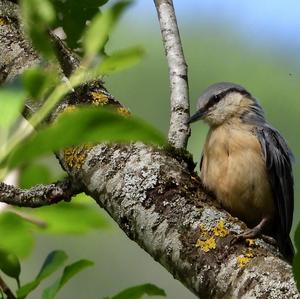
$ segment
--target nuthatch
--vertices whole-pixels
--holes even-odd
[[[210,128],[204,147],[200,164],[200,174],[203,184],[214,193],[221,205],[233,215],[241,219],[251,228],[237,238],[243,239],[259,237],[263,233],[273,237],[277,242],[279,249],[287,260],[291,261],[294,253],[292,243],[289,236],[292,224],[294,200],[292,165],[293,156],[285,140],[276,129],[271,126],[265,119],[263,110],[254,97],[240,85],[225,82],[214,84],[207,88],[198,101],[196,113],[190,118],[189,123],[202,119],[209,124]]]

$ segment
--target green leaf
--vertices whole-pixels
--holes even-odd
[[[293,271],[294,275],[298,290],[299,290],[300,293],[300,223],[299,223],[296,230],[295,235],[295,245],[297,253],[296,254],[293,261]]]
[[[43,68],[35,66],[35,67],[25,70],[23,74],[22,75],[22,81],[23,85],[29,96],[31,100],[42,100],[49,88],[54,86],[54,85],[57,81],[57,74],[52,70],[46,70]]]
[[[0,123],[0,127],[5,128],[7,128],[15,122],[20,113],[21,108],[24,102],[25,96],[22,92],[13,90],[3,89],[1,90],[0,91],[0,102],[1,112]]]
[[[102,75],[126,69],[136,64],[140,61],[144,54],[144,50],[140,47],[133,47],[135,48],[131,48],[116,52],[104,58],[101,63],[97,69],[97,74],[102,74]]]
[[[93,204],[85,203],[76,203],[73,199],[71,203],[58,203],[60,204],[40,208],[33,211],[32,210],[32,214],[47,223],[47,226],[43,232],[55,234],[80,234],[85,233],[93,229],[106,228],[108,227],[108,223],[103,216],[104,215],[97,210]]]
[[[56,27],[62,27],[67,37],[66,42],[70,48],[78,48],[78,42],[86,26],[86,22],[94,17],[99,11],[99,7],[103,5],[109,1],[107,0],[87,0],[83,1],[65,0],[51,0],[54,6],[58,17],[55,24]]]
[[[16,166],[22,162],[26,162],[50,152],[59,150],[68,147],[88,143],[92,143],[108,141],[120,142],[137,141],[150,142],[158,144],[164,144],[165,140],[161,133],[140,119],[133,117],[125,117],[110,110],[102,108],[86,107],[74,111],[64,113],[51,125],[37,132],[24,142],[20,144],[18,148],[14,151],[10,157],[10,167]]]
[[[92,266],[94,263],[88,260],[80,260],[76,262],[67,266],[64,270],[62,276],[49,287],[44,290],[42,298],[45,299],[53,299],[58,292],[72,277],[86,268]]]
[[[21,169],[20,183],[20,187],[25,189],[29,188],[38,184],[46,184],[51,183],[51,174],[48,167],[44,165],[38,164],[30,164]]]
[[[49,0],[42,0],[44,1],[36,0],[23,0],[20,2],[21,8],[22,19],[26,31],[30,37],[35,48],[47,57],[53,56],[53,48],[50,40],[48,34],[48,30],[54,22],[56,17],[54,8]]]
[[[17,292],[17,296],[21,298],[24,298],[38,286],[41,282],[42,281],[48,277],[56,271],[63,265],[67,258],[67,254],[63,251],[57,250],[56,251],[52,251],[47,257],[44,262],[38,274],[35,279],[31,282],[26,284],[20,288]]]
[[[92,19],[83,36],[83,46],[86,57],[93,57],[102,50],[105,44],[108,39],[108,37],[114,26],[120,17],[122,13],[133,1],[120,1],[114,5],[110,8],[103,12],[98,14]]]
[[[0,214],[0,236],[5,236],[0,239],[0,248],[8,252],[11,252],[19,257],[23,257],[28,255],[31,251],[33,246],[33,242],[34,242],[31,230],[33,225],[26,221],[19,216],[14,213],[2,211]]]
[[[14,254],[10,252],[0,249],[0,269],[7,275],[11,277],[16,279],[19,284],[19,274],[20,276],[21,266],[18,257]]]
[[[112,299],[138,299],[142,297],[143,295],[154,296],[166,296],[166,295],[165,291],[152,284],[145,284],[137,286],[126,289],[118,294],[112,297]]]

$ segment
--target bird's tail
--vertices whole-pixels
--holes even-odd
[[[291,265],[293,260],[295,252],[294,249],[292,242],[289,236],[286,238],[283,239],[285,240],[279,240],[278,244],[280,252],[281,252],[286,260],[287,260]]]

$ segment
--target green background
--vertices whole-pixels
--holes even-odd
[[[292,50],[293,43],[280,44],[256,37],[254,33],[241,34],[237,24],[220,21],[198,18],[196,13],[191,16],[179,13],[179,22],[186,58],[189,68],[189,76],[191,111],[195,111],[196,99],[209,84],[220,81],[232,81],[244,86],[259,99],[266,112],[267,119],[285,136],[296,157],[295,170],[295,211],[294,224],[299,223],[300,218],[299,190],[298,186],[300,146],[298,138],[300,106],[298,102],[300,98],[299,78],[300,72],[299,60]],[[72,259],[86,258],[94,261],[95,265],[77,276],[60,292],[57,298],[100,298],[114,294],[127,287],[147,282],[153,283],[165,289],[169,298],[178,299],[196,298],[136,244],[128,239],[100,208],[94,206],[111,223],[110,228],[85,235],[73,236],[38,236],[34,254],[23,263],[22,282],[29,281],[37,273],[44,258],[52,249],[65,249]],[[129,108],[133,113],[142,117],[162,131],[167,134],[169,119],[169,87],[167,67],[154,8],[140,15],[133,9],[129,9],[110,39],[106,52],[124,48],[137,44],[143,45],[146,51],[146,56],[140,64],[132,69],[104,78],[106,85],[110,92]],[[194,154],[194,159],[198,162],[207,129],[206,124],[198,123],[193,126],[188,148]],[[40,288],[29,298],[41,298]],[[49,281],[42,285],[47,286]]]

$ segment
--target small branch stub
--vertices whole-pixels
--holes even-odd
[[[189,100],[188,87],[187,64],[186,64],[183,51],[179,32],[174,8],[172,0],[154,0],[156,7],[160,24],[160,27],[169,69],[169,73],[171,92],[171,116],[168,137],[170,144],[177,148],[184,148],[186,147],[189,134],[189,127],[187,123],[189,116]]]
[[[57,203],[62,200],[69,201],[73,195],[80,193],[79,185],[75,186],[72,182],[72,180],[68,177],[62,181],[57,182],[53,184],[47,185],[37,185],[29,189],[24,190],[4,183],[0,182],[0,202],[6,203],[11,205],[23,207],[29,207],[34,208]]]

